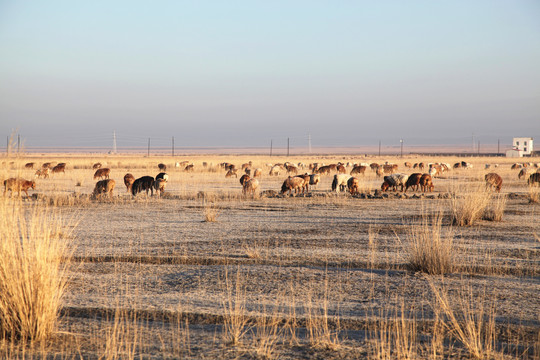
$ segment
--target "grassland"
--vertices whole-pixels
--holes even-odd
[[[324,156],[280,157],[225,155],[160,157],[51,154],[1,158],[0,181],[10,177],[33,178],[34,170],[24,169],[24,163],[66,162],[66,172],[39,179],[29,198],[3,197],[2,209],[19,208],[28,225],[36,222],[30,210],[38,206],[43,215],[63,219],[50,224],[58,238],[65,240],[69,248],[60,267],[68,283],[60,303],[59,320],[46,340],[23,342],[5,336],[0,347],[1,358],[119,359],[222,358],[368,358],[379,359],[496,358],[536,358],[540,357],[540,205],[529,199],[537,194],[511,169],[512,159],[498,158]],[[443,162],[452,164],[463,159],[472,163],[474,168],[453,170],[434,179],[435,191],[424,195],[418,192],[373,196],[383,181],[369,170],[361,180],[362,196],[330,192],[331,176],[323,176],[320,184],[304,196],[242,196],[238,178],[225,178],[225,171],[216,166],[223,161],[239,165],[252,161],[252,168],[262,168],[261,189],[278,191],[286,175],[268,177],[269,164],[287,161],[296,163],[387,162],[399,164],[399,171],[410,174],[414,170],[403,167],[403,162]],[[159,198],[140,194],[133,198],[122,184],[124,174],[156,176],[159,162],[167,165],[169,178],[165,195]],[[113,199],[91,199],[94,183],[92,165],[97,161],[110,168],[117,185]],[[465,205],[487,209],[466,227],[455,224],[455,212]],[[486,172],[497,172],[503,179],[502,197],[484,191],[483,179]],[[194,172],[186,172],[173,164],[186,160],[194,164]]]

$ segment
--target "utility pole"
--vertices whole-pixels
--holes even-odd
[[[500,139],[498,139],[498,142],[497,153],[500,154]]]
[[[115,131],[113,131],[113,147],[112,151],[114,155],[115,154],[117,153],[117,149],[116,136]]]
[[[311,145],[311,136],[312,135],[308,134],[308,153],[311,153],[312,150]]]
[[[150,154],[150,138],[148,138],[148,150],[147,155],[149,158]]]
[[[403,157],[403,139],[400,139],[401,151],[401,156],[399,157]]]
[[[379,140],[379,145],[378,156],[381,156],[381,140]]]
[[[287,157],[289,157],[290,153],[290,138],[287,138]]]
[[[175,144],[174,141],[174,135],[172,138],[172,156],[174,157]]]
[[[273,141],[271,138],[270,149],[270,156],[272,156],[273,145]]]

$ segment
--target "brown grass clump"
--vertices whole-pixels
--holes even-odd
[[[204,200],[203,203],[203,210],[204,218],[203,222],[217,222],[217,218],[219,214],[219,207],[215,203]]]
[[[490,205],[492,194],[482,185],[476,185],[474,186],[469,186],[467,190],[459,188],[455,189],[450,199],[451,210],[453,217],[453,223],[458,226],[471,226],[483,217],[486,209]]]
[[[530,204],[540,203],[540,186],[529,186],[527,196]]]
[[[61,222],[48,208],[38,205],[30,209],[27,217],[21,202],[2,200],[0,205],[0,320],[1,336],[11,341],[38,342],[47,339],[55,330],[62,299],[65,292],[67,279],[66,271],[71,253],[60,230]]]
[[[444,287],[439,287],[435,285],[432,279],[427,280],[435,296],[436,302],[433,306],[434,310],[443,320],[443,325],[450,334],[466,348],[470,356],[477,359],[490,358],[494,355],[495,331],[495,316],[493,307],[486,310],[483,298],[479,299],[473,293],[471,288],[467,288],[461,289],[457,295],[450,296]]]
[[[429,274],[442,274],[451,273],[455,267],[455,250],[452,230],[443,231],[442,224],[443,217],[440,211],[431,216],[424,214],[418,224],[411,225],[408,230],[408,242],[406,246],[408,253],[408,259],[409,267],[414,271],[420,271]]]
[[[495,221],[502,221],[507,202],[507,196],[503,194],[492,195],[491,201],[488,207],[485,211],[483,217],[484,220]]]
[[[240,269],[238,267],[234,281],[230,277],[228,271],[225,272],[226,297],[223,301],[224,321],[224,336],[226,341],[233,346],[239,345],[244,336],[248,333],[249,329],[248,325],[249,321],[246,308],[246,289],[245,280],[242,276]]]

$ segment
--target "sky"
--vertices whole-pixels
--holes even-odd
[[[155,145],[169,145],[173,136],[178,147],[266,147],[272,140],[278,147],[290,138],[293,146],[305,146],[309,133],[313,147],[361,146],[404,142],[408,145],[470,143],[473,136],[484,144],[502,142],[510,145],[512,136],[530,136],[540,140],[540,1],[457,0],[453,1],[233,1],[0,1],[0,136],[20,134],[28,148],[44,146],[110,146],[115,131],[118,147],[146,146],[149,137]]]

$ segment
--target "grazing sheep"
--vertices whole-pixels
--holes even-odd
[[[493,188],[498,192],[501,190],[503,181],[502,179],[498,174],[494,173],[489,173],[485,175],[486,187]]]
[[[310,180],[309,184],[313,186],[316,186],[320,181],[320,175],[318,174],[311,174],[310,176]]]
[[[24,179],[18,178],[10,178],[3,181],[4,186],[4,191],[3,195],[5,196],[7,191],[11,191],[11,196],[16,191],[18,194],[18,196],[21,196],[21,191],[24,191],[27,197],[29,196],[27,190],[30,188],[35,189],[35,185],[36,185],[35,181],[29,181]]]
[[[47,169],[51,168],[51,163],[49,162],[44,163],[42,165],[42,169]]]
[[[233,176],[237,178],[237,170],[235,169],[229,169],[226,174],[225,177],[228,178]]]
[[[247,181],[252,178],[249,175],[245,174],[241,176],[240,180],[240,184],[243,186],[245,183]]]
[[[167,173],[163,172],[161,172],[157,175],[156,175],[155,179],[158,180],[158,179],[162,179],[166,182],[168,182],[169,177]]]
[[[193,172],[194,170],[194,164],[189,164],[191,165],[187,165],[184,169],[184,171],[189,172]]]
[[[59,172],[65,173],[65,169],[66,165],[65,163],[60,163],[52,168],[52,173],[61,173]]]
[[[377,170],[378,168],[379,170],[380,165],[376,163],[372,163],[369,165],[372,171],[376,172]]]
[[[94,180],[97,178],[107,178],[108,180],[110,173],[110,169],[108,168],[101,168],[97,170],[96,171],[94,174]]]
[[[278,176],[283,169],[281,165],[277,164],[273,166],[272,166],[269,172],[269,175],[272,176]]]
[[[302,193],[307,192],[309,191],[310,175],[306,173],[307,174],[301,175],[300,175],[295,176],[304,180],[304,182],[302,186]]]
[[[43,169],[38,169],[35,174],[35,177],[39,178],[41,177],[45,178],[49,178],[49,168],[41,168]]]
[[[355,177],[350,177],[347,181],[347,185],[351,195],[358,194],[360,186],[359,185],[359,179]]]
[[[354,166],[350,173],[351,176],[356,175],[354,174],[364,175],[367,168],[368,167],[361,165],[357,165],[359,166]]]
[[[346,168],[344,167],[346,166],[344,166],[340,164],[341,165],[338,165],[336,169],[338,174],[346,174],[347,172]]]
[[[25,166],[26,169],[33,169],[34,165],[34,163],[32,162],[28,162],[30,163],[26,163]]]
[[[332,191],[340,191],[344,191],[347,187],[347,182],[350,177],[349,175],[345,174],[336,174],[333,179],[332,186]]]
[[[518,175],[518,179],[521,179],[526,177],[528,172],[528,167],[527,169],[526,167],[521,169]]]
[[[406,192],[407,191],[409,187],[413,189],[413,191],[418,191],[419,186],[421,177],[423,175],[420,173],[412,173],[408,178],[405,184],[406,187],[405,188],[404,192]]]
[[[285,167],[288,174],[297,174],[298,170],[298,169],[295,165],[291,164],[292,165],[286,165],[286,167]]]
[[[384,172],[382,167],[379,167],[375,170],[376,172],[377,177],[379,177],[383,176]]]
[[[329,165],[325,165],[327,166],[322,166],[317,169],[316,171],[317,173],[322,175],[324,174],[329,175],[331,170],[331,166]],[[315,173],[315,170],[314,171]]]
[[[156,179],[154,183],[154,188],[156,191],[157,196],[158,194],[158,198],[164,192],[167,182],[165,179],[161,178],[157,179]]]
[[[404,165],[406,167],[410,169],[412,166],[413,165],[409,162],[405,162]]]
[[[534,173],[529,176],[528,183],[529,186],[535,186],[540,185],[540,174],[539,172],[535,172],[537,173]]]
[[[295,193],[299,193],[300,189],[303,188],[304,184],[304,179],[302,178],[289,176],[283,183],[281,188],[281,192],[279,193],[283,194],[287,191],[289,191],[290,196],[292,192],[294,189]]]
[[[262,175],[262,169],[260,168],[256,168],[254,171],[253,177],[256,178],[260,178]]]
[[[131,191],[131,187],[132,185],[135,180],[135,178],[131,173],[127,173],[124,177],[124,183],[126,187],[128,193],[129,192]]]
[[[96,170],[102,167],[102,164],[98,162],[99,163],[94,163],[92,167],[95,171]]]
[[[109,194],[110,199],[111,198],[113,197],[113,191],[115,187],[115,180],[113,179],[104,179],[106,180],[101,180],[96,183],[93,193],[94,196],[97,197],[101,196],[103,194]]]
[[[381,187],[382,190],[385,191],[391,186],[392,186],[394,191],[398,190],[397,189],[397,186],[401,186],[401,192],[405,191],[404,190],[405,185],[408,179],[408,175],[404,174],[390,174],[392,175],[384,176],[384,181],[382,186]]]
[[[248,179],[243,185],[243,194],[246,195],[250,194],[254,196],[255,194],[259,192],[259,181],[256,179]]]
[[[432,182],[432,177],[428,174],[423,174],[420,179],[420,186],[423,192],[429,191],[429,192],[433,191],[434,187],[433,183]]]
[[[153,177],[149,176],[143,176],[143,177],[136,179],[133,183],[131,189],[133,197],[134,196],[136,196],[139,192],[146,191],[146,195],[148,195],[148,191],[150,190],[153,197],[153,193],[155,181]]]
[[[165,164],[161,163],[160,164],[159,162],[158,167],[161,172],[165,172],[167,168],[167,166]]]

